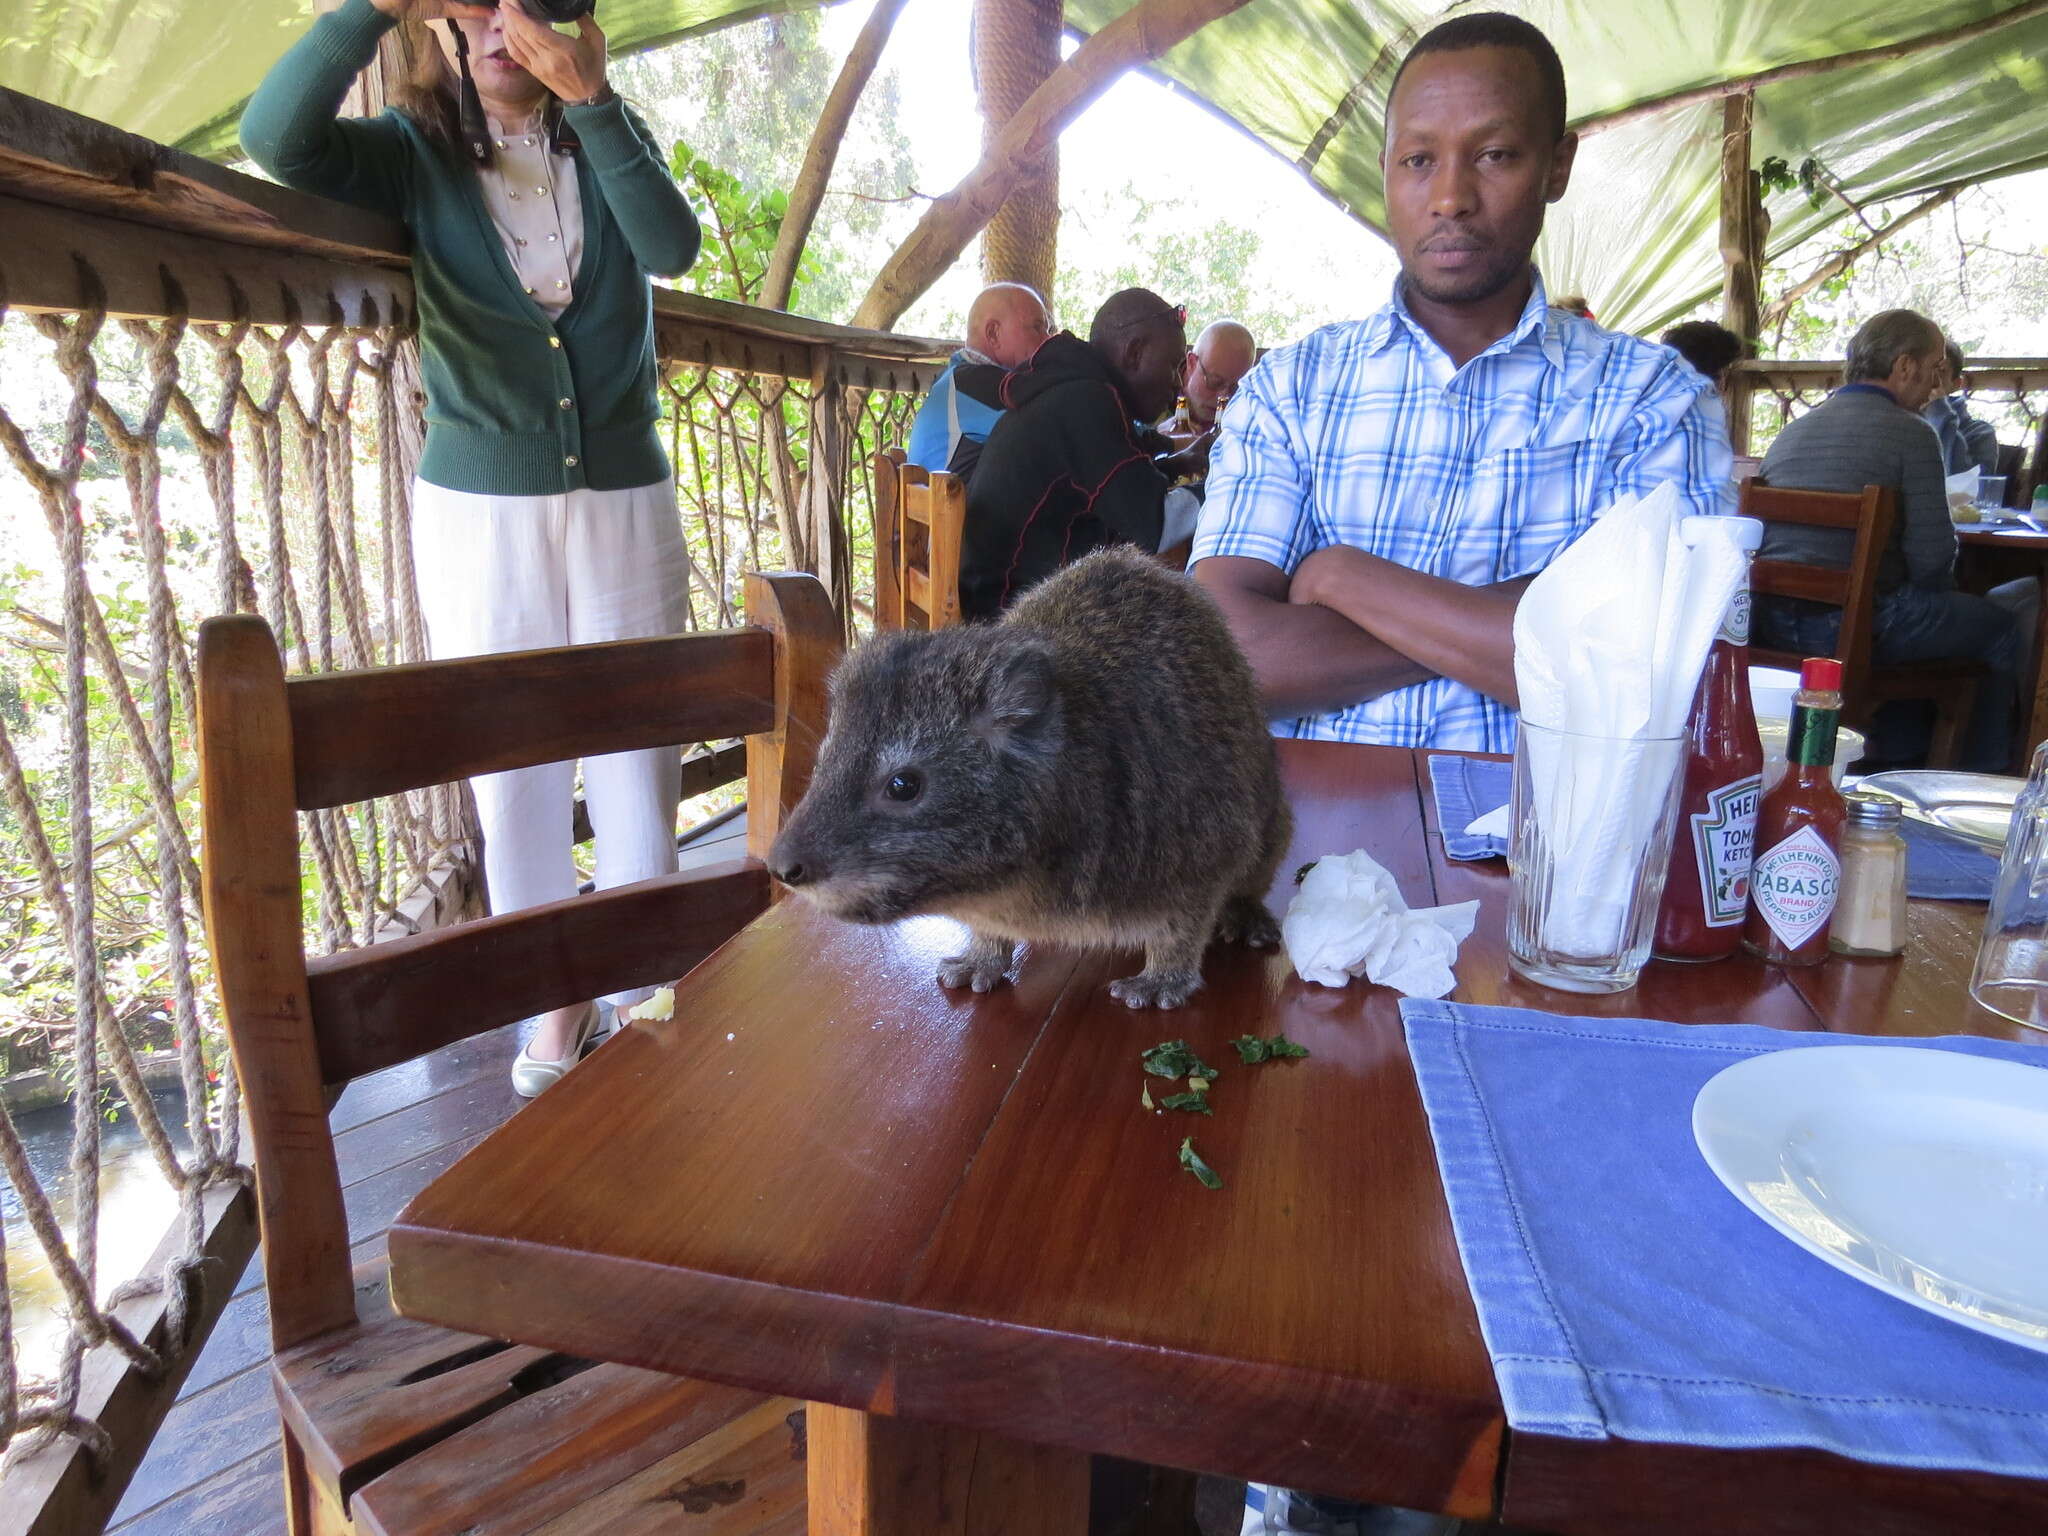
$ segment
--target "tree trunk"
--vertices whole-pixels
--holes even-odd
[[[1760,240],[1758,232],[1759,198],[1755,173],[1751,168],[1754,96],[1746,92],[1725,99],[1720,178],[1719,246],[1724,265],[1723,324],[1742,340],[1744,357],[1755,356],[1759,332],[1759,294]],[[1748,453],[1750,381],[1737,371],[1726,394],[1731,441],[1737,454]]]
[[[1064,0],[975,0],[974,67],[983,116],[984,154],[994,151],[1003,129],[1058,66]],[[1056,269],[1056,242],[1059,213],[1057,141],[1052,142],[1037,166],[1029,169],[992,218],[983,234],[983,270],[985,282],[1022,282],[1051,302]]]
[[[1242,8],[1249,0],[1139,0],[1129,10],[1094,34],[1037,89],[1005,126],[974,172],[933,204],[876,277],[852,324],[886,331],[953,264],[1017,185],[1039,165],[1063,128],[1124,71],[1156,59],[1213,20]]]
[[[762,285],[759,303],[768,308],[787,309],[798,264],[829,183],[844,134],[866,85],[878,63],[905,0],[877,0],[844,63],[821,112],[790,195],[789,204]]]

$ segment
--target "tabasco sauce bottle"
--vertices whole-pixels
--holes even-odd
[[[1748,902],[1754,837],[1761,794],[1763,754],[1748,683],[1749,590],[1746,579],[1734,592],[1702,675],[1688,725],[1689,744],[1678,819],[1654,941],[1654,954],[1663,959],[1692,962],[1723,959],[1739,948]],[[1745,548],[1753,552],[1762,525],[1745,520]]]
[[[1803,663],[1800,690],[1794,695],[1785,775],[1764,798],[1758,816],[1749,908],[1742,932],[1743,947],[1768,963],[1792,966],[1816,964],[1828,957],[1827,937],[1839,885],[1839,836],[1847,811],[1831,775],[1841,704],[1841,663],[1829,658],[1809,658]]]

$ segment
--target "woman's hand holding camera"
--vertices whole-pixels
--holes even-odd
[[[575,105],[596,96],[606,87],[606,38],[591,14],[587,12],[577,19],[578,34],[574,37],[566,36],[544,22],[532,18],[516,0],[509,0],[500,7],[505,47],[513,59],[565,104]]]

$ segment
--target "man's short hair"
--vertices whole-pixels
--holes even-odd
[[[1089,343],[1099,349],[1108,350],[1137,326],[1152,322],[1180,324],[1180,316],[1173,306],[1157,294],[1145,288],[1128,288],[1111,295],[1096,312],[1090,327]]]
[[[1424,34],[1407,53],[1395,75],[1387,96],[1389,110],[1403,73],[1416,58],[1429,53],[1450,52],[1485,47],[1498,47],[1520,50],[1534,59],[1543,85],[1545,117],[1553,140],[1564,136],[1567,118],[1565,77],[1561,61],[1553,45],[1541,30],[1522,18],[1503,12],[1492,11],[1469,14],[1445,21]]]
[[[1700,320],[1682,323],[1665,331],[1659,339],[1662,344],[1678,351],[1695,370],[1709,379],[1718,381],[1724,371],[1742,356],[1744,348],[1740,337],[1730,329],[1711,321]]]
[[[1923,355],[1943,344],[1944,339],[1938,327],[1924,315],[1908,309],[1892,309],[1877,314],[1865,322],[1852,337],[1847,348],[1845,377],[1848,382],[1887,379],[1900,358]]]
[[[1959,344],[1952,339],[1948,339],[1945,344],[1946,356],[1950,370],[1959,380],[1965,366],[1965,356]]]

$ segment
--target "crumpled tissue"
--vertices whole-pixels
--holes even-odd
[[[1356,974],[1412,997],[1438,999],[1454,989],[1452,966],[1461,943],[1473,931],[1479,902],[1410,910],[1392,876],[1363,850],[1319,859],[1302,880],[1281,924],[1283,941],[1295,969],[1306,981],[1341,988]]]

